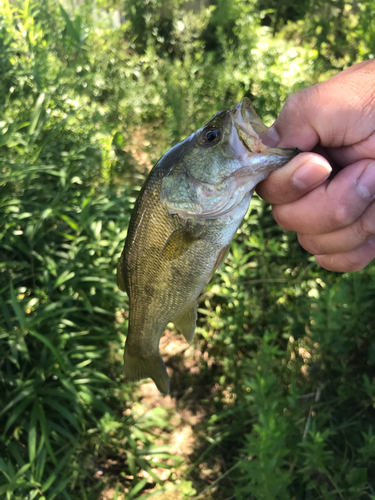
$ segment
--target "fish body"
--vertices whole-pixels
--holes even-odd
[[[268,148],[261,143],[259,136],[266,128],[254,111],[249,100],[245,99],[233,109],[218,113],[202,128],[166,153],[152,169],[141,190],[132,213],[124,249],[118,266],[117,279],[119,288],[126,291],[129,297],[129,326],[124,355],[125,374],[130,381],[151,377],[162,394],[168,394],[170,382],[164,363],[159,352],[159,341],[168,323],[172,321],[190,344],[193,338],[196,320],[196,301],[205,286],[225,258],[231,242],[247,211],[255,186],[273,170],[284,164],[296,155],[296,151]]]

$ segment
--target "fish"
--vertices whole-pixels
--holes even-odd
[[[245,98],[232,109],[219,112],[200,129],[169,150],[155,165],[149,174],[140,192],[132,212],[125,243],[117,269],[117,283],[120,290],[126,291],[129,299],[129,321],[124,353],[124,368],[126,377],[130,382],[150,377],[164,396],[170,392],[170,381],[165,364],[159,352],[159,342],[168,323],[172,322],[188,343],[192,344],[197,318],[197,301],[203,289],[226,258],[231,242],[248,210],[251,197],[257,184],[266,178],[270,172],[284,165],[297,154],[298,150],[266,147],[259,138],[267,129],[256,113],[249,98]]]

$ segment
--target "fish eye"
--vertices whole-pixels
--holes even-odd
[[[220,140],[221,136],[221,132],[220,129],[214,128],[206,128],[202,131],[201,138],[202,142],[206,144],[210,144],[211,145],[216,143]]]

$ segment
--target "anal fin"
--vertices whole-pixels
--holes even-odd
[[[177,329],[184,337],[189,344],[191,344],[194,336],[196,326],[197,314],[197,306],[195,300],[180,316],[173,321],[174,324]]]

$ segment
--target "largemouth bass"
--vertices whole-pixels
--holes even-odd
[[[232,240],[248,209],[251,197],[257,184],[273,170],[287,163],[299,151],[265,147],[258,136],[268,130],[255,112],[249,99],[245,98],[234,108],[218,113],[199,130],[174,147],[161,158],[151,171],[141,190],[132,213],[124,249],[117,270],[118,287],[129,295],[129,326],[124,355],[125,374],[132,382],[150,376],[162,394],[169,394],[170,383],[164,362],[159,352],[159,341],[168,323],[172,322],[190,344],[193,339],[197,317],[196,302],[203,289],[225,258]]]

